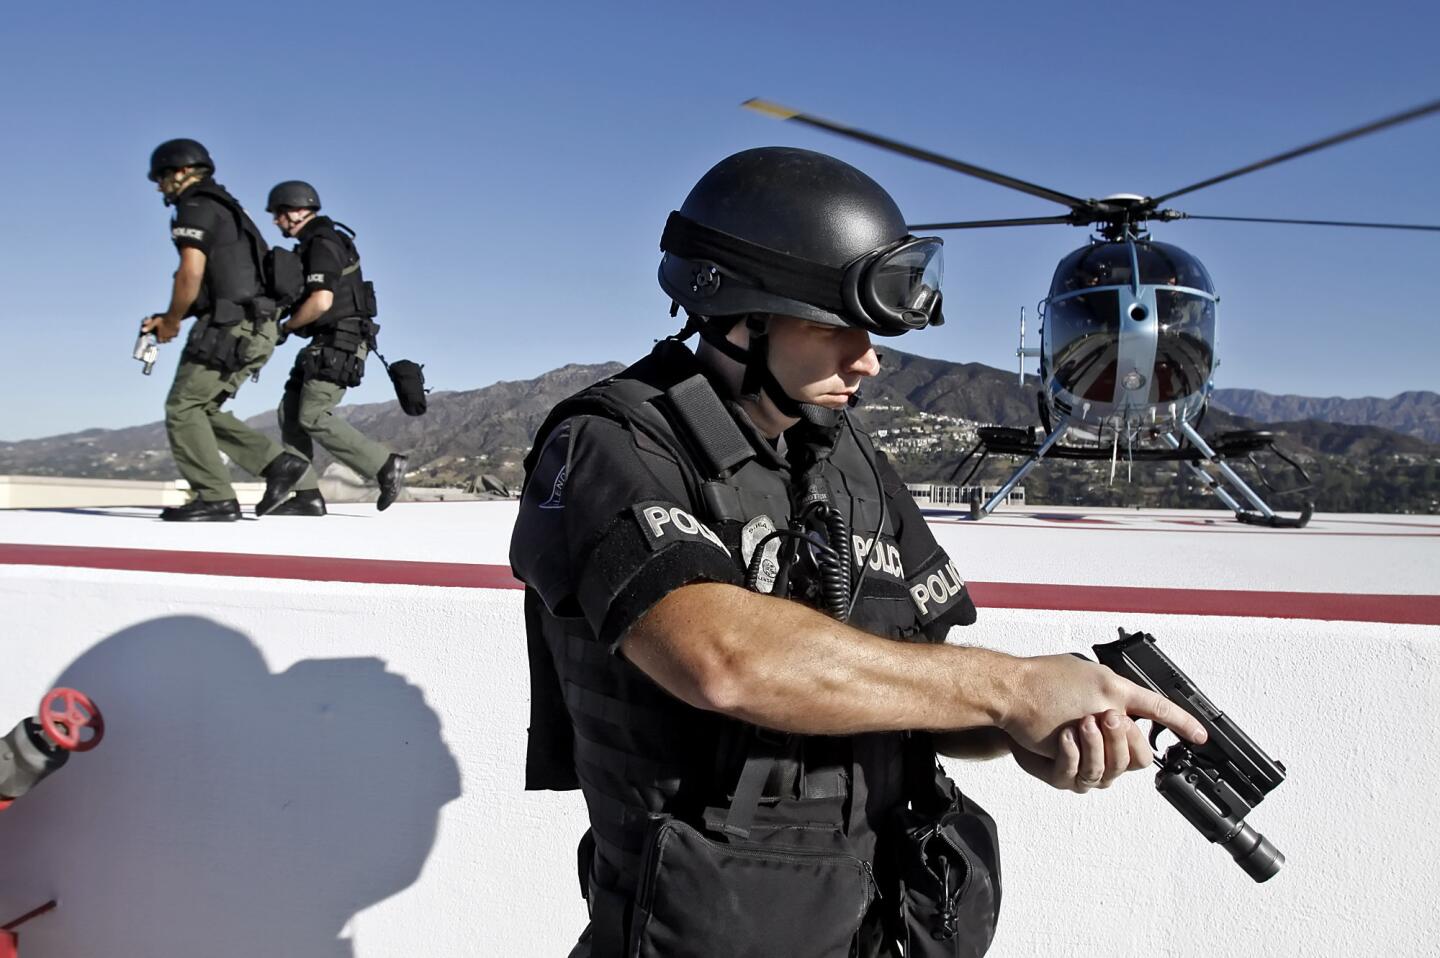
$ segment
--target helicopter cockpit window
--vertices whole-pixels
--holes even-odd
[[[1166,243],[1148,242],[1136,244],[1136,249],[1142,285],[1178,286],[1214,292],[1213,284],[1203,264],[1184,250]]]
[[[1156,290],[1156,303],[1159,323],[1155,362],[1149,398],[1150,403],[1168,403],[1201,393],[1213,372],[1215,324],[1215,303],[1211,299],[1190,293],[1163,288]]]
[[[1118,243],[1097,243],[1072,252],[1058,265],[1053,279],[1050,293],[1052,297],[1091,288],[1131,284],[1133,265],[1128,245]]]
[[[1092,401],[1112,402],[1115,387],[1120,323],[1118,293],[1114,290],[1099,290],[1050,301],[1045,320],[1052,351],[1054,376],[1058,384],[1073,396]]]

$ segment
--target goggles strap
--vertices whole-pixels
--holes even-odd
[[[731,235],[695,222],[676,211],[670,214],[660,242],[661,250],[683,259],[722,263],[757,288],[842,314],[847,310],[841,290],[846,270],[820,264]]]

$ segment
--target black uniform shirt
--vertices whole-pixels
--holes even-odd
[[[512,567],[556,615],[583,615],[594,635],[611,648],[653,604],[678,587],[698,580],[743,585],[742,563],[709,525],[673,454],[645,434],[601,416],[581,415],[565,420],[549,435],[523,493],[511,549]],[[858,613],[869,612],[891,622],[909,621],[906,638],[941,641],[951,625],[973,622],[976,611],[948,556],[935,541],[909,494],[882,456],[876,464],[884,491],[875,488],[875,471],[854,461],[861,453],[856,437],[843,475],[832,466],[828,478],[837,495],[849,494],[854,502],[854,536],[869,568]],[[729,407],[765,468],[784,476],[787,465],[733,402]],[[670,361],[699,365],[683,346],[662,343]],[[882,494],[891,531],[875,543]],[[854,625],[872,629],[866,614],[857,614]],[[878,612],[887,601],[898,608]]]
[[[296,249],[303,261],[306,296],[318,290],[335,291],[344,269],[351,265],[352,260],[344,240],[338,233],[329,217],[315,216],[295,235],[299,244]]]
[[[240,238],[234,217],[216,198],[196,193],[192,188],[181,194],[176,203],[171,225],[171,237],[177,249],[194,248],[209,256],[216,246],[234,242]]]
[[[512,543],[512,566],[552,610],[582,614],[597,637],[610,646],[652,605],[677,587],[699,580],[741,584],[740,569],[716,534],[696,516],[678,466],[660,446],[600,416],[579,416],[565,421],[551,434],[523,497]]]

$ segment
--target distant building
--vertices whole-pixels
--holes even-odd
[[[969,504],[973,498],[978,497],[982,502],[987,500],[999,490],[999,486],[906,483],[906,487],[914,499],[921,504],[965,506]],[[1017,485],[1004,500],[1006,504],[1021,505],[1025,503],[1025,488]]]

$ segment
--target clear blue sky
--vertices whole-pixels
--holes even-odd
[[[877,177],[912,220],[1046,215],[1060,210],[1040,200],[739,109],[740,100],[758,95],[1081,196],[1163,192],[1440,96],[1436,5],[1386,0],[1364,3],[972,2],[828,3],[251,3],[224,5],[24,4],[8,8],[0,38],[0,312],[8,348],[0,404],[0,440],[158,420],[179,349],[166,348],[152,378],[128,357],[140,317],[165,308],[174,261],[165,209],[144,176],[149,150],[171,136],[200,138],[218,160],[217,177],[263,218],[265,191],[280,178],[312,180],[333,215],[357,229],[368,275],[378,287],[386,355],[421,360],[434,387],[461,390],[534,375],[566,363],[633,359],[676,326],[654,279],[663,220],[712,162],[739,149],[777,143],[829,151]],[[1209,266],[1221,294],[1218,384],[1312,395],[1381,395],[1440,387],[1439,235],[1194,222],[1155,226],[1155,237],[1186,247]],[[1440,223],[1440,117],[1433,117],[1197,193],[1174,205],[1195,213]],[[925,355],[1013,368],[1018,310],[1042,298],[1057,259],[1086,240],[1083,230],[1060,226],[947,234],[947,325],[895,344]],[[235,405],[244,415],[274,408],[296,345],[289,343]],[[378,363],[353,402],[391,398]]]

